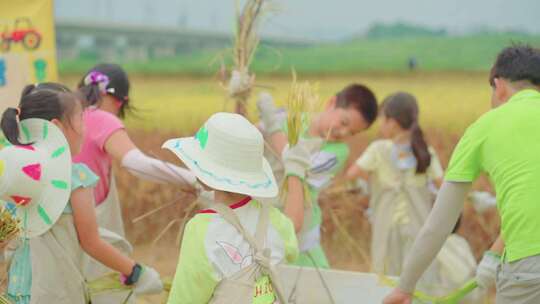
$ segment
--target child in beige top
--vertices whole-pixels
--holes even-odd
[[[432,188],[440,185],[443,175],[443,170],[435,151],[426,144],[422,131],[418,123],[418,106],[415,98],[407,93],[396,93],[386,98],[382,105],[381,135],[384,139],[374,141],[347,172],[347,179],[355,179],[359,177],[369,181],[371,195],[370,206],[372,210],[372,244],[371,249],[374,272],[396,276],[401,273],[403,263],[408,250],[423,224],[432,206],[434,199]],[[433,282],[429,272],[424,276],[425,281]]]

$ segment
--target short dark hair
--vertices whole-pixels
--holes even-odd
[[[336,107],[343,108],[353,107],[356,110],[361,113],[364,118],[369,126],[376,120],[378,113],[378,109],[377,100],[374,94],[368,87],[361,84],[354,84],[354,83],[347,86],[336,94]]]
[[[498,55],[496,61],[491,70],[489,80],[490,85],[493,86],[495,78],[502,78],[511,81],[528,81],[535,85],[540,85],[540,49],[534,48],[528,45],[513,45],[502,50]]]
[[[116,64],[103,63],[95,66],[88,71],[78,84],[80,94],[85,98],[88,105],[96,105],[101,99],[101,94],[98,83],[85,83],[85,79],[89,74],[97,72],[107,76],[108,80],[107,90],[107,94],[112,96],[122,102],[119,113],[120,118],[125,117],[126,112],[133,109],[132,105],[130,103],[129,93],[130,87],[130,82],[127,74],[122,67]]]

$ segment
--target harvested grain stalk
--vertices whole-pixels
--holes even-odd
[[[262,16],[266,9],[265,0],[247,0],[241,12],[238,8],[238,1],[237,4],[235,30],[235,39],[233,47],[233,54],[234,66],[229,83],[228,88],[229,97],[233,99],[236,103],[235,112],[240,114],[246,116],[247,112],[247,103],[249,99],[252,88],[254,84],[255,76],[250,74],[249,67],[253,60],[255,52],[260,41],[257,31]]]
[[[116,292],[120,292],[133,289],[131,286],[127,286],[122,283],[120,279],[120,274],[112,272],[110,273],[91,281],[87,284],[90,294],[95,295],[103,293]],[[169,292],[171,288],[172,282],[172,278],[167,277],[163,279],[164,292]]]
[[[21,228],[21,224],[20,220],[16,217],[3,205],[0,209],[0,243],[7,242],[16,236],[20,232]]]
[[[287,140],[290,148],[297,145],[303,133],[305,133],[307,127],[310,123],[311,115],[319,109],[320,105],[320,99],[318,93],[318,88],[307,82],[298,83],[297,80],[296,74],[293,70],[293,80],[286,103],[287,109]],[[304,195],[306,206],[311,207],[311,200],[307,185],[304,181]],[[288,192],[288,187],[287,178],[285,178],[282,187],[282,199],[284,199]]]

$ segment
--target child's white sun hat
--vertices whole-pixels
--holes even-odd
[[[230,113],[216,113],[209,118],[207,122],[203,125],[194,137],[179,138],[168,140],[162,147],[170,150],[183,161],[186,166],[196,175],[198,179],[208,186],[218,190],[249,195],[254,197],[265,198],[270,198],[278,196],[278,188],[271,167],[263,155],[264,149],[264,138],[257,128],[241,115]]]
[[[55,125],[46,120],[38,119],[26,119],[19,123],[21,133],[19,141],[27,145],[18,146],[6,144],[4,148],[0,149],[0,200],[16,206],[17,216],[21,218],[26,236],[32,238],[45,233],[59,218],[68,203],[71,192],[71,156],[68,143],[63,134]]]

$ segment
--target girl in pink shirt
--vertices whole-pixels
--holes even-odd
[[[81,152],[73,159],[76,162],[85,164],[100,177],[94,192],[97,206],[96,211],[99,226],[112,231],[123,237],[125,236],[121,211],[112,170],[112,160],[114,159],[121,163],[122,167],[137,177],[160,183],[170,183],[178,185],[188,192],[196,194],[198,189],[195,176],[190,171],[176,166],[147,156],[138,149],[128,135],[121,120],[131,108],[129,93],[130,84],[127,74],[120,66],[113,64],[99,64],[91,69],[79,83],[79,91],[88,104],[88,108],[84,113],[84,139]],[[92,278],[101,276],[111,271],[89,260],[85,268],[87,277]],[[109,303],[114,303],[113,295],[105,294],[92,300],[94,304]]]
[[[121,67],[115,64],[100,64],[91,69],[89,73],[79,82],[79,90],[84,96],[90,107],[85,111],[84,116],[85,133],[83,147],[80,154],[75,157],[76,162],[84,163],[101,178],[95,190],[95,197],[97,205],[102,204],[108,197],[113,180],[111,175],[112,159],[119,161],[123,168],[127,169],[136,176],[145,179],[156,182],[178,184],[182,186],[194,187],[196,181],[194,176],[189,171],[161,161],[148,157],[141,152],[130,139],[121,120],[131,108],[129,96],[130,83],[127,75]]]

